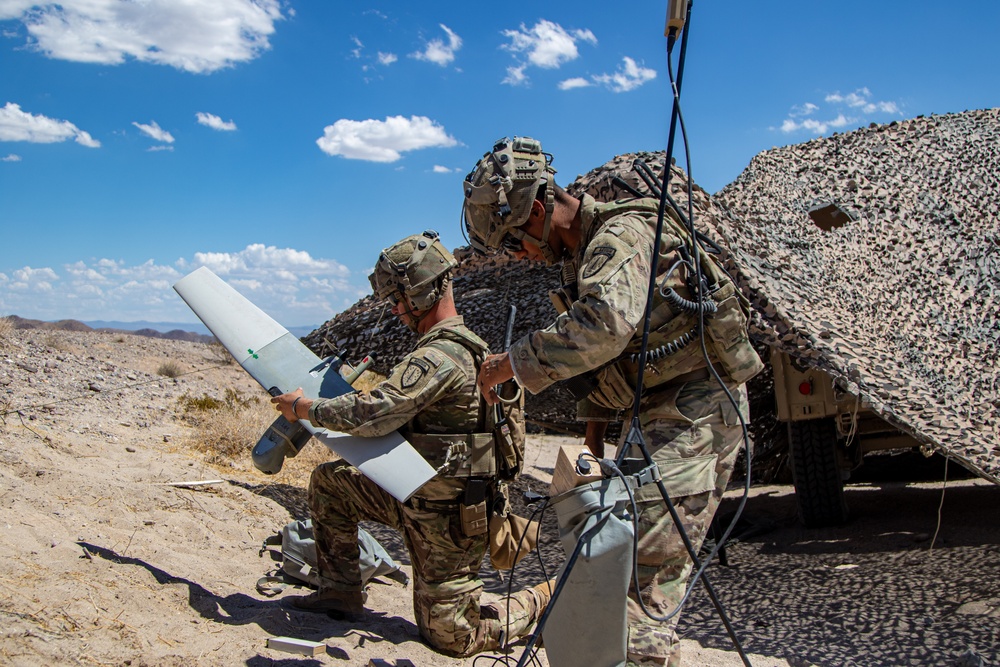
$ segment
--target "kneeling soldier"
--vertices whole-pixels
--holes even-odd
[[[550,595],[547,583],[518,592],[506,600],[481,607],[482,582],[478,575],[488,540],[486,509],[497,489],[493,428],[476,386],[477,370],[488,353],[487,344],[466,327],[455,306],[450,277],[457,262],[432,231],[408,237],[382,252],[370,280],[376,296],[392,304],[392,313],[420,336],[415,350],[401,360],[375,389],[328,399],[309,399],[300,390],[271,399],[288,420],[304,419],[331,430],[367,437],[381,436],[398,429],[439,472],[403,504],[344,461],[323,463],[314,470],[308,490],[317,546],[319,572],[325,583],[315,594],[292,599],[297,609],[360,614],[367,598],[359,569],[358,522],[375,521],[401,530],[413,567],[414,615],[421,634],[432,647],[455,656],[469,656],[528,633],[547,606]]]

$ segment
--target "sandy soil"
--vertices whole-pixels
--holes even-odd
[[[452,660],[423,646],[413,622],[409,589],[387,579],[373,584],[363,624],[292,611],[255,591],[255,582],[274,567],[258,554],[261,542],[292,518],[305,517],[305,487],[310,469],[326,455],[315,444],[271,478],[255,472],[244,455],[229,464],[212,463],[211,447],[181,415],[181,397],[222,396],[226,388],[263,398],[261,390],[236,366],[222,365],[205,345],[114,334],[20,331],[0,343],[0,545],[0,665],[366,665],[370,659],[410,660],[417,666],[490,665],[493,659]],[[1000,487],[974,480],[937,482],[877,480],[849,487],[848,495],[856,517],[843,528],[807,532],[796,524],[794,499],[788,487],[753,488],[737,542],[727,549],[728,565],[708,568],[713,584],[755,666],[850,665],[1000,665],[1000,530],[996,518]],[[682,617],[685,665],[743,665],[700,586]],[[531,438],[524,487],[545,490],[562,437]],[[266,648],[268,637],[289,636],[325,643],[328,652],[307,658]],[[561,556],[548,517],[542,555],[549,573],[557,568]],[[405,552],[394,532],[371,527],[408,570]],[[543,579],[538,562],[517,568],[515,588]],[[502,592],[507,584],[486,567],[483,575],[490,596]],[[176,362],[184,374],[172,380],[156,374],[163,362]],[[222,481],[189,489],[169,484],[208,480]],[[732,491],[721,513],[730,512],[740,494]],[[536,664],[548,665],[543,649]]]

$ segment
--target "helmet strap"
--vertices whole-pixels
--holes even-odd
[[[408,298],[405,294],[401,294],[403,306],[403,314],[408,316],[403,320],[408,329],[415,333],[419,333],[419,323],[428,316],[430,309],[424,311],[419,316],[416,310],[414,310]]]
[[[403,311],[407,316],[405,323],[408,328],[415,333],[420,333],[419,328],[420,323],[429,316],[431,311],[444,295],[447,290],[451,277],[449,272],[437,279],[435,289],[437,296],[433,304],[432,304],[418,315],[406,293],[401,290],[398,291],[399,296],[402,297]]]
[[[558,261],[548,242],[554,208],[554,187],[550,187],[552,183],[551,179],[548,179],[546,186],[545,217],[542,236],[544,238],[538,247],[549,264],[556,264]]]
[[[552,217],[554,209],[554,197],[553,188],[547,185],[551,183],[551,179],[547,179],[545,193],[545,215],[542,234],[540,239],[534,237],[522,231],[521,238],[530,240],[533,244],[537,246],[548,264],[553,265],[559,261],[548,242],[549,234],[551,230]]]

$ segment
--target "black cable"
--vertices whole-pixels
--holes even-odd
[[[514,558],[515,564],[511,569],[507,582],[506,609],[506,617],[503,637],[507,643],[497,648],[501,650],[507,649],[509,644],[510,598],[513,591],[513,583],[515,575],[517,556],[520,552],[527,535],[527,530],[519,539]],[[528,522],[534,521],[536,516],[540,514],[538,528],[536,534],[536,544],[541,530],[541,524],[544,519],[544,513],[549,507],[549,498],[545,497],[541,505],[533,509]],[[481,660],[492,660],[491,665],[510,665],[513,656],[493,656],[481,654],[472,661],[474,666]],[[543,577],[548,580],[545,565],[542,559],[541,550],[539,545],[537,554]],[[541,666],[537,659],[537,648],[533,654],[527,658],[534,664]]]
[[[645,198],[645,195],[622,179],[620,176],[616,175],[611,179],[613,184],[618,186],[625,190],[634,197],[639,198]]]
[[[732,532],[743,510],[749,494],[750,476],[749,458],[750,454],[748,430],[738,402],[732,394],[710,360],[705,339],[704,310],[699,310],[698,332],[703,357],[712,375],[736,410],[740,422],[748,460],[748,466],[744,492],[737,510],[732,521],[707,557],[701,562],[694,552],[673,505],[665,491],[661,481],[656,482],[661,488],[671,514],[692,558],[697,570],[691,577],[685,593],[680,602],[673,611],[664,617],[650,617],[661,622],[668,620],[680,612],[698,580],[701,579],[714,603],[716,600],[714,591],[704,574],[705,569],[714,559]],[[692,251],[699,302],[704,299],[700,256],[694,234],[693,189],[691,171],[690,151],[683,116],[678,103],[677,110],[677,118],[681,131],[685,148],[685,158],[688,169],[687,187],[688,193],[688,228]],[[741,657],[746,665],[750,664],[721,605],[717,605],[717,610]],[[653,462],[645,451],[648,464]],[[668,73],[672,76],[668,60]]]
[[[651,192],[655,194],[656,199],[660,197],[663,184],[655,175],[641,158],[637,158],[632,162],[638,173],[639,168],[646,168],[652,181],[652,185],[647,182]],[[716,254],[722,254],[723,250],[716,242],[699,230],[695,230],[696,237],[699,242],[710,247],[703,248],[707,253]],[[674,198],[666,191],[667,202],[685,226],[689,226],[689,220],[687,215],[679,206]],[[634,196],[642,198],[647,197],[619,177],[615,176],[612,180],[617,185],[624,188]]]
[[[673,102],[667,148],[664,160],[664,178],[657,216],[657,222],[652,251],[651,267],[631,424],[616,461],[619,467],[633,446],[638,446],[647,464],[651,466],[653,462],[641,431],[640,412],[641,391],[651,322],[653,293],[656,283],[656,269],[663,226],[670,178],[672,174],[671,164],[676,128],[679,122],[684,138],[685,152],[688,168],[688,216],[690,241],[695,262],[697,290],[697,299],[700,303],[704,298],[696,231],[693,224],[693,190],[690,172],[690,151],[680,110],[680,93],[693,1],[688,1],[688,27],[684,30],[677,78],[674,77],[669,46],[667,56],[667,67],[673,93]],[[662,481],[658,479],[656,484],[687,551],[698,570],[691,580],[681,602],[667,618],[678,614],[696,582],[700,579],[744,664],[750,667],[750,663],[735,632],[704,570],[725,540],[718,541],[708,560],[702,565]],[[746,442],[748,442],[746,425],[737,403],[710,362],[704,338],[704,312],[700,310],[698,328],[703,354],[713,375],[737,409]],[[745,502],[745,496],[737,513],[723,537],[728,538]],[[637,588],[637,598],[642,596]]]
[[[662,184],[649,167],[642,159],[636,158],[633,162],[633,167],[652,193],[656,199],[661,198],[663,186]]]
[[[518,559],[523,543],[527,536],[527,530],[520,536],[513,560],[514,564],[511,568],[507,583],[506,609],[505,632],[505,638],[509,639],[510,617],[510,600],[513,590],[513,583]],[[535,516],[541,514],[536,532],[536,546],[538,553],[537,554],[544,581],[548,581],[546,574],[546,569],[541,556],[541,550],[538,546],[538,537],[540,536],[541,524],[544,519],[544,513],[548,506],[549,499],[545,498],[542,504],[534,509],[528,520],[529,522],[528,528],[530,529],[530,522],[535,520]]]
[[[564,587],[569,573],[572,569],[586,542],[603,528],[607,520],[606,516],[580,536],[573,551],[567,560],[563,570],[563,575],[558,579],[545,611],[537,622],[535,632],[533,632],[517,665],[519,667],[525,667],[525,658],[534,648],[537,639],[555,605],[557,599]]]

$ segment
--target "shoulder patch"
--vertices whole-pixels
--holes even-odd
[[[590,251],[591,257],[583,272],[582,277],[586,279],[596,275],[615,255],[617,251],[615,248],[607,246],[599,246]]]
[[[425,360],[417,358],[411,358],[403,372],[400,380],[401,388],[406,389],[414,386],[425,376],[429,369],[429,365]]]

